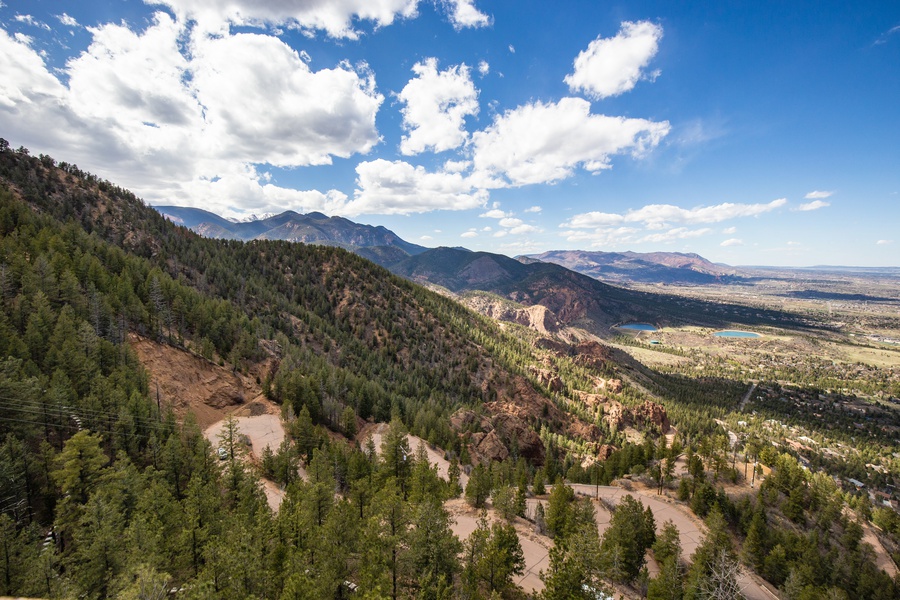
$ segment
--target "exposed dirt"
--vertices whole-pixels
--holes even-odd
[[[180,418],[192,413],[214,447],[219,446],[218,436],[222,429],[224,418],[231,414],[237,417],[238,430],[250,440],[249,462],[259,464],[263,449],[267,446],[276,451],[286,435],[281,422],[279,407],[264,397],[254,374],[245,375],[214,363],[188,351],[156,342],[132,333],[129,337],[129,343],[150,375],[151,397],[158,392],[161,406],[171,407]],[[276,512],[284,496],[284,491],[271,481],[261,479],[269,506]]]
[[[407,440],[414,455],[420,445],[424,446],[430,463],[437,466],[438,476],[447,481],[450,461],[445,458],[443,452],[438,448],[431,447],[425,440],[407,433]],[[387,423],[366,424],[359,432],[356,438],[364,449],[366,440],[371,437],[375,445],[376,453],[380,455],[383,436],[389,427]],[[464,490],[468,482],[468,477],[465,472],[461,472],[459,483]]]
[[[155,342],[135,334],[129,334],[129,343],[150,375],[151,398],[156,396],[158,390],[161,406],[171,406],[180,418],[192,412],[201,428],[205,429],[248,402],[254,402],[262,398],[262,391],[254,376],[246,376],[227,367],[218,365],[186,350]]]
[[[540,571],[549,569],[549,549],[553,546],[553,542],[549,537],[537,534],[534,530],[534,526],[524,519],[516,518],[512,524],[516,529],[525,561],[525,569],[523,575],[514,577],[515,583],[523,588],[524,592],[531,593],[545,589],[540,577]],[[477,527],[482,512],[471,507],[463,499],[454,499],[445,503],[445,507],[452,518],[451,529],[463,543]],[[486,511],[489,524],[502,519],[490,506]]]

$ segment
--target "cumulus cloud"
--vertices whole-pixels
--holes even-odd
[[[483,76],[487,75],[490,71],[490,66],[487,61],[481,60],[478,65],[478,69],[479,73]]]
[[[463,233],[462,233],[460,237],[465,238],[473,238],[478,237],[478,233],[473,230],[469,230]]]
[[[502,219],[512,216],[511,214],[498,209],[497,207],[479,215],[479,217],[485,218]]]
[[[813,200],[813,201],[799,205],[796,210],[801,211],[811,211],[830,206],[830,203],[822,200]]]
[[[472,134],[473,162],[476,173],[485,187],[501,187],[554,182],[571,176],[578,166],[592,173],[609,168],[611,155],[627,152],[638,158],[658,144],[669,131],[669,122],[654,122],[646,120],[590,114],[590,103],[580,98],[564,98],[555,103],[530,103],[498,115],[488,129]]]
[[[728,227],[723,229],[722,232],[723,234],[730,235],[736,233],[737,229],[736,227],[732,226],[733,227]]]
[[[532,206],[524,210],[525,213],[539,213],[542,211],[542,207],[538,206]]]
[[[720,245],[723,247],[744,246],[744,242],[740,239],[735,238],[731,238],[723,241]]]
[[[893,240],[881,239],[876,242],[876,245],[889,245],[893,244]]]
[[[310,33],[321,31],[334,38],[358,39],[360,32],[353,27],[357,21],[371,21],[376,28],[391,25],[397,18],[411,18],[416,16],[419,0],[306,0],[299,2],[291,0],[278,0],[266,2],[255,0],[146,0],[150,3],[168,6],[178,17],[179,21],[195,20],[202,29],[211,31],[227,29],[228,23],[245,26],[261,26],[265,25],[286,26]]]
[[[484,207],[487,200],[487,191],[475,189],[461,173],[431,172],[420,166],[414,166],[406,162],[379,159],[360,163],[357,167],[357,188],[352,201],[346,205],[345,214],[353,215],[364,214],[405,214],[429,212],[436,210],[464,210]]]
[[[564,81],[573,92],[581,91],[593,98],[600,99],[621,94],[634,88],[637,82],[642,78],[649,77],[643,71],[656,54],[663,31],[661,27],[648,21],[639,22],[623,22],[617,36],[610,38],[597,38],[590,43],[587,49],[578,54],[574,62],[574,71],[565,77]],[[650,76],[655,78],[659,73],[655,73]]]
[[[804,199],[825,199],[833,195],[835,193],[832,191],[811,191],[805,195]]]
[[[374,118],[384,98],[375,91],[374,76],[346,65],[314,72],[292,49],[275,37],[249,34],[208,36],[191,29],[164,13],[156,13],[153,23],[140,34],[121,23],[88,28],[92,40],[87,50],[69,60],[62,72],[65,85],[26,40],[15,40],[0,28],[0,118],[7,125],[5,136],[78,164],[91,164],[98,174],[128,187],[151,203],[174,202],[220,209],[234,204],[224,195],[217,198],[218,205],[191,195],[210,181],[243,181],[245,196],[261,203],[282,193],[285,205],[330,207],[341,203],[341,194],[314,192],[297,192],[268,185],[250,165],[301,166],[330,163],[333,158],[368,152],[379,140]]]
[[[483,27],[491,24],[491,18],[478,10],[475,6],[473,0],[443,0],[445,5],[448,10],[450,21],[456,29],[468,27]]]
[[[786,205],[786,199],[778,199],[768,203],[748,204],[724,203],[719,205],[703,206],[688,209],[666,204],[647,205],[638,209],[631,209],[624,213],[606,213],[595,211],[579,214],[564,222],[559,226],[568,229],[564,234],[570,242],[589,242],[594,246],[609,246],[627,243],[663,243],[698,237],[713,233],[713,229],[706,227],[692,229],[688,226],[716,223],[735,218],[754,217],[770,212]],[[733,228],[727,228],[725,233],[733,232]]]
[[[416,63],[412,70],[417,76],[410,80],[398,95],[399,100],[405,105],[401,110],[404,128],[410,133],[402,138],[400,148],[404,155],[418,154],[427,150],[438,152],[459,147],[468,139],[464,126],[466,117],[478,113],[478,94],[471,79],[469,67],[463,63],[439,72],[436,58],[428,58],[424,62]]]
[[[641,223],[648,226],[671,223],[697,224],[704,223],[714,223],[740,217],[758,216],[784,206],[787,201],[782,198],[768,203],[748,204],[725,203],[711,206],[702,206],[688,209],[666,204],[647,205],[639,209],[632,209],[623,214],[611,213],[604,213],[596,211],[576,215],[562,225],[563,227],[580,228],[606,227],[629,223]]]
[[[499,226],[505,229],[508,234],[518,235],[528,233],[536,233],[541,231],[541,229],[535,226],[528,224],[517,218],[508,217],[502,219],[498,222]]]

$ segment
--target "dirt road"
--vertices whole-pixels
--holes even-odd
[[[607,486],[597,486],[581,484],[570,484],[577,494],[604,499],[616,503],[626,495],[631,495],[646,507],[650,507],[655,519],[658,532],[666,520],[671,520],[678,530],[682,547],[682,553],[685,558],[690,558],[703,540],[705,533],[705,528],[700,521],[683,507],[663,497],[638,491],[629,491],[622,488]],[[771,591],[775,588],[769,584],[764,584],[760,578],[743,569],[738,581],[744,596],[749,600],[776,600],[777,596]],[[609,513],[603,507],[595,512],[601,534],[608,526]]]
[[[526,592],[531,593],[545,589],[539,575],[541,570],[547,570],[549,566],[549,549],[554,544],[549,537],[539,535],[534,532],[534,526],[524,519],[516,518],[513,524],[516,529],[522,549],[525,563],[525,569],[523,575],[514,577],[514,582]],[[445,503],[445,507],[450,514],[452,520],[451,529],[463,543],[477,527],[481,512],[471,507],[462,499],[454,499]],[[502,519],[494,510],[489,508],[487,511],[489,524]]]
[[[439,477],[448,481],[448,473],[450,462],[444,458],[443,452],[439,449],[432,448],[425,440],[411,434],[407,434],[407,439],[410,448],[414,455],[421,444],[424,445],[428,458],[430,464],[437,466]],[[383,437],[390,425],[386,423],[379,423],[372,427],[364,429],[358,437],[363,448],[366,446],[366,440],[370,437],[372,438],[375,446],[376,451],[380,456]],[[468,482],[468,477],[464,472],[460,472],[460,485],[464,490]]]
[[[269,447],[273,452],[278,449],[285,437],[285,433],[281,420],[280,414],[272,411],[272,407],[265,406],[267,412],[250,416],[237,416],[236,420],[239,433],[250,438],[251,461],[258,463],[261,458],[264,448]],[[261,478],[268,503],[272,511],[277,511],[286,493],[274,482]],[[219,421],[207,428],[204,433],[205,437],[211,442],[214,448],[220,446],[219,436],[224,428],[224,421]],[[300,476],[306,480],[306,475],[301,467]],[[260,412],[257,409],[247,412]]]

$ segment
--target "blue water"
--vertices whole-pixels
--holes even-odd
[[[712,335],[719,337],[738,338],[757,338],[761,337],[760,334],[750,332],[742,331],[727,330],[723,331],[716,332]]]
[[[642,331],[657,331],[656,327],[650,324],[644,323],[631,323],[622,325],[618,327],[625,329],[637,330]]]

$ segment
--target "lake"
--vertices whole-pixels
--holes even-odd
[[[627,324],[621,325],[618,328],[635,330],[642,331],[657,331],[656,327],[650,324],[644,323],[631,323]]]
[[[749,332],[745,331],[727,330],[715,332],[713,335],[717,337],[740,338],[758,338],[762,336],[757,333]]]

